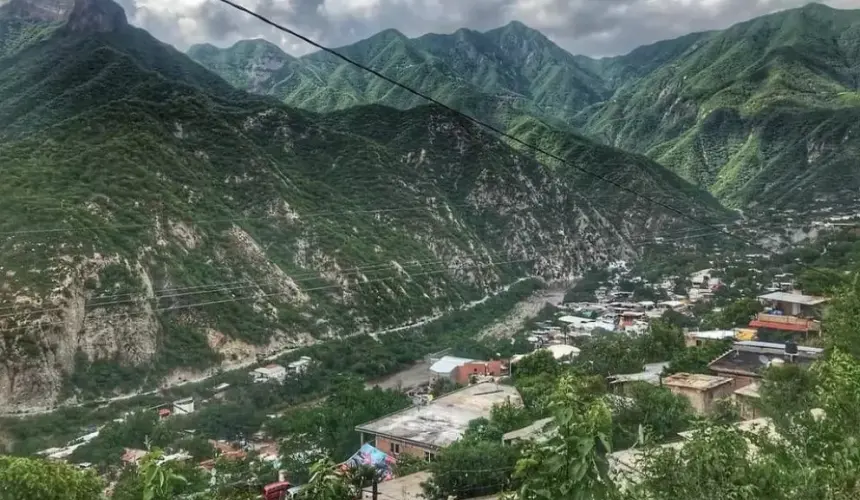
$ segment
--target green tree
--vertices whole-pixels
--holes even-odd
[[[672,437],[687,429],[693,417],[691,406],[686,398],[674,394],[667,389],[642,382],[631,385],[626,398],[615,399],[613,405],[613,449],[625,449],[634,444],[638,438],[640,424],[653,440],[660,442]]]
[[[143,492],[142,500],[169,500],[174,498],[177,494],[182,492],[182,488],[188,484],[188,480],[177,471],[177,466],[175,462],[163,460],[164,455],[162,450],[155,448],[141,459],[139,467]]]
[[[341,471],[337,470],[335,463],[329,459],[324,459],[314,464],[310,470],[310,480],[299,493],[298,500],[352,500],[359,492],[352,483],[349,476]]]
[[[827,341],[828,349],[838,349],[860,359],[860,335],[856,332],[860,332],[860,274],[856,274],[849,284],[844,285],[830,303],[829,307],[826,309],[823,324],[823,332]]]
[[[511,477],[519,455],[519,448],[502,444],[500,440],[495,441],[473,440],[461,440],[443,449],[431,464],[429,470],[433,476],[425,486],[425,495],[432,500],[446,500],[450,495],[459,498],[469,498],[493,494],[515,485]]]
[[[555,419],[546,432],[547,440],[528,443],[518,461],[515,477],[523,482],[518,492],[521,500],[562,500],[611,499],[617,490],[609,475],[608,455],[610,451],[609,438],[611,431],[610,409],[602,398],[596,398],[585,389],[583,381],[572,375],[565,375],[558,381],[552,395],[550,408]]]
[[[641,371],[644,365],[644,357],[639,348],[639,342],[628,334],[614,333],[595,334],[582,348],[580,355],[575,359],[574,364],[582,370],[589,373],[605,376],[628,373],[635,373]]]
[[[666,321],[660,320],[654,320],[651,323],[648,333],[639,338],[641,355],[646,363],[652,363],[661,362],[669,360],[677,353],[681,351],[685,348],[685,341],[682,329],[678,326]]]
[[[68,464],[31,458],[0,456],[0,500],[19,500],[28,499],[51,500],[92,500],[102,498],[103,483],[93,472],[80,470]]]

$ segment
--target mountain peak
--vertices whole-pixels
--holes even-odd
[[[123,8],[111,0],[5,0],[0,0],[0,17],[7,17],[29,19],[44,22],[66,22],[69,30],[81,32],[102,32],[113,31],[128,24]]]
[[[30,19],[45,22],[56,22],[65,21],[71,12],[75,4],[74,0],[0,0],[0,17],[11,18]]]
[[[67,24],[67,28],[73,31],[82,32],[108,32],[115,31],[120,28],[127,26],[128,22],[123,8],[119,5],[111,0],[75,0],[73,8],[69,16]]]

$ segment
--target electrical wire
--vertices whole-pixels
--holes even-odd
[[[399,88],[462,118],[497,135],[603,182],[607,183],[637,198],[667,210],[695,223],[718,231],[731,238],[739,241],[754,248],[772,255],[777,253],[753,242],[741,236],[736,235],[724,228],[719,227],[684,211],[655,199],[605,176],[573,163],[553,153],[510,134],[489,123],[458,110],[424,93],[398,81],[333,49],[325,46],[307,37],[231,0],[218,0],[222,3],[256,18],[266,24],[303,41],[308,44]],[[824,274],[822,271],[812,266],[805,266],[812,270]]]

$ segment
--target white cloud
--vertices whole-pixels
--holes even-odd
[[[395,28],[410,36],[417,36],[428,32],[449,33],[461,27],[486,30],[517,20],[543,32],[557,43],[572,52],[596,56],[624,53],[640,45],[675,37],[691,32],[723,28],[750,18],[783,9],[803,6],[807,0],[237,0],[242,4],[328,46],[336,47],[351,43],[387,28]],[[224,46],[243,38],[263,36],[296,56],[308,52],[311,48],[216,0],[119,0],[125,8],[132,23],[151,31],[155,36],[182,49],[194,43],[208,42]],[[860,8],[860,0],[829,0],[822,2],[837,8]]]

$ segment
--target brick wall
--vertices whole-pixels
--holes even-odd
[[[488,375],[497,377],[502,375],[502,361],[497,360],[493,361],[482,361],[467,363],[459,367],[454,371],[453,376],[454,381],[460,384],[465,385],[469,384],[470,376],[486,376]]]
[[[423,459],[425,458],[425,451],[429,451],[432,453],[434,451],[410,444],[377,436],[375,440],[374,446],[381,451],[393,456],[405,454],[418,458]],[[391,446],[394,445],[399,445],[399,453]]]

